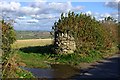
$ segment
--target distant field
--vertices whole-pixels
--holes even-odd
[[[30,39],[42,39],[51,38],[52,36],[50,33],[50,31],[16,31],[17,40]]]
[[[18,48],[19,49],[20,48],[32,46],[42,46],[52,44],[53,40],[54,39],[49,39],[51,38],[47,39],[32,39],[22,40],[18,40],[11,46],[14,48]]]

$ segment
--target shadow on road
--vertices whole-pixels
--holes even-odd
[[[71,77],[71,79],[80,80],[78,79],[83,80],[81,79],[86,80],[86,79],[90,80],[93,79],[91,80],[96,79],[94,80],[98,79],[103,80],[103,79],[108,80],[115,80],[113,79],[118,80],[120,79],[120,56],[119,58],[120,54],[117,54],[117,55],[107,59],[97,62],[98,64],[91,65],[91,68],[80,70],[80,73],[82,74],[76,75]]]

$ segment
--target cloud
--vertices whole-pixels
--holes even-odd
[[[103,21],[105,17],[110,17],[108,16],[115,18],[113,19],[118,20],[118,13],[116,12],[112,12],[114,13],[106,13],[100,14],[100,13],[96,15],[95,13],[94,15],[96,19],[101,21],[102,19]]]
[[[85,8],[82,6],[78,6],[76,7],[72,7],[72,9],[70,10],[75,11],[79,11]]]
[[[72,6],[71,2],[65,2],[67,3],[63,2],[65,3],[55,2],[48,2],[50,3],[44,2],[34,2],[36,3],[32,3],[30,6],[30,7],[39,8],[38,14],[42,13],[46,14],[51,13],[56,13],[67,12],[71,10],[72,11],[78,11],[83,9],[83,6],[79,6],[75,7]]]
[[[105,5],[106,6],[111,8],[118,9],[118,5],[120,5],[120,0],[114,0],[111,2],[106,2]]]
[[[14,27],[16,30],[51,30],[51,27],[49,27],[53,25],[48,21],[47,20],[38,22],[37,23],[33,22],[34,23],[30,22],[32,23],[27,23],[27,21],[34,21],[32,20],[24,20],[26,21],[23,20],[19,21],[21,23],[17,24],[19,23],[16,24],[15,22]],[[21,24],[22,23],[24,24]]]
[[[21,16],[32,15],[47,14],[59,14],[63,12],[65,13],[69,11],[76,11],[76,12],[81,10],[85,7],[81,6],[75,6],[77,7],[72,6],[71,2],[67,1],[69,2],[62,2],[64,3],[56,2],[47,2],[44,0],[38,0],[40,1],[35,0],[37,1],[32,3],[30,1],[29,5],[25,6],[21,6],[23,5],[19,2],[6,2],[4,1],[0,2],[0,8],[5,15],[7,14],[11,14],[13,15],[14,13],[14,16]],[[51,18],[49,15],[48,18]],[[9,17],[11,17],[10,15]]]
[[[70,1],[66,2],[48,2],[44,0],[35,0],[35,2],[30,2],[26,3],[29,5],[23,5],[22,3],[18,2],[6,2],[4,1],[0,2],[0,9],[2,9],[3,13],[10,16],[11,17],[13,17],[16,21],[17,23],[15,25],[15,29],[28,30],[33,30],[37,29],[39,30],[43,29],[50,30],[52,25],[54,24],[54,22],[58,20],[60,16],[61,12],[66,13],[69,11],[79,12],[84,9],[84,6],[78,5],[80,6],[73,6],[71,2]],[[107,12],[105,13],[93,12],[89,10],[84,13],[97,17],[96,18],[97,20],[101,20],[105,18],[104,17],[112,16],[116,18],[119,16],[115,13],[107,13]],[[117,8],[117,4],[119,3],[119,0],[115,0],[112,4],[112,2],[106,2],[105,5],[112,8]]]
[[[50,19],[59,18],[58,13],[57,15],[53,14],[55,15],[51,14],[40,14],[38,15],[31,15],[32,19],[39,19],[37,20],[46,19]]]
[[[17,25],[17,26],[21,26],[20,24],[22,23],[22,27],[24,27],[23,25],[30,26],[29,24],[33,24],[32,25],[34,24],[34,26],[38,26],[39,27],[44,25],[45,26],[49,26],[49,27],[53,25],[53,23],[59,19],[61,13],[64,12],[62,13],[67,13],[69,11],[74,11],[76,12],[81,10],[85,7],[81,6],[73,6],[70,1],[66,2],[47,2],[44,0],[34,0],[34,2],[30,2],[26,3],[29,5],[23,5],[23,3],[14,1],[1,1],[0,4],[0,11],[1,9],[3,14],[2,16],[11,18],[15,20],[16,24],[15,26]],[[29,19],[28,17],[29,15]],[[16,27],[17,28],[19,27]]]
[[[53,2],[48,4],[50,9],[51,9],[55,10],[59,12],[69,12],[67,11],[71,10],[72,7],[71,2],[63,3],[59,3]]]
[[[103,13],[105,14],[101,14],[100,17],[103,18],[111,16],[109,13]]]
[[[89,11],[85,12],[87,14],[91,15],[91,16],[96,18],[96,20],[101,20],[99,21],[104,20],[105,17],[109,17],[110,16],[117,20],[118,20],[118,12],[107,13],[106,11],[106,13],[102,13]]]
[[[31,20],[26,20],[27,23],[38,23],[39,21],[35,19],[29,19]]]
[[[24,15],[28,15],[37,14],[37,13],[39,10],[39,8],[27,7],[29,6],[25,7],[27,6],[23,7],[21,7],[19,11],[20,13]]]
[[[15,19],[16,22],[20,24],[20,23],[27,24],[34,23],[38,23],[39,21],[40,20],[29,18],[31,17],[27,17],[23,16],[24,17],[19,17]]]
[[[87,11],[86,14],[92,15],[92,12],[91,11]]]
[[[25,16],[21,16],[16,19],[18,19],[22,20],[28,18]]]
[[[46,0],[33,0],[36,2],[46,2]]]
[[[42,8],[43,8],[47,6],[47,4],[46,6],[47,2],[42,0],[43,1],[39,0],[35,0],[35,2],[33,2],[28,6],[32,7],[37,8],[35,7]]]
[[[12,11],[10,12],[14,11],[18,11],[20,8],[21,4],[17,2],[7,2],[4,1],[0,2],[0,9],[3,11]]]

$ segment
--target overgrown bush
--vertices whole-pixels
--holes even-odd
[[[2,29],[2,44],[3,56],[3,60],[6,60],[9,56],[10,52],[11,54],[12,47],[11,49],[11,44],[13,44],[14,43],[16,39],[16,35],[11,23],[8,22],[8,23],[3,20],[1,21],[0,22],[1,24],[2,22],[2,27],[1,25]]]
[[[14,60],[12,63],[9,61],[12,61],[10,56],[13,56],[11,54],[15,52],[12,51],[11,44],[13,44],[15,42],[16,38],[15,32],[13,28],[11,23],[7,22],[6,23],[4,20],[0,21],[0,24],[2,24],[0,27],[2,30],[2,47],[1,45],[3,53],[2,56],[3,63],[2,66],[3,70],[2,68],[2,74],[3,72],[2,77],[5,77],[10,75],[6,73],[10,73],[12,69],[11,68],[12,65],[11,64],[16,62]]]
[[[110,34],[111,38],[114,42],[118,43],[118,24],[115,19],[109,16],[110,17],[107,17],[103,20],[101,24],[103,25],[101,26],[105,26],[104,27],[107,31],[108,34]]]
[[[76,46],[77,50],[76,48],[76,53],[89,54],[91,50],[95,50],[100,52],[103,53],[112,48],[114,44],[113,45],[113,41],[112,39],[113,35],[110,35],[114,33],[109,34],[111,33],[107,30],[109,28],[105,28],[105,26],[101,24],[102,23],[98,21],[93,17],[89,16],[91,15],[82,14],[84,13],[76,14],[73,12],[69,12],[66,16],[62,16],[64,15],[62,12],[61,17],[57,22],[54,23],[53,29],[55,33],[58,32],[66,33],[73,36],[75,39]]]

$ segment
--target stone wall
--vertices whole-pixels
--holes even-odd
[[[75,49],[76,49],[76,45],[75,42],[74,37],[71,37],[73,36],[66,34],[68,33],[64,33],[56,32],[55,35],[55,43],[54,41],[55,47],[55,52],[59,54],[65,54],[74,53]]]

